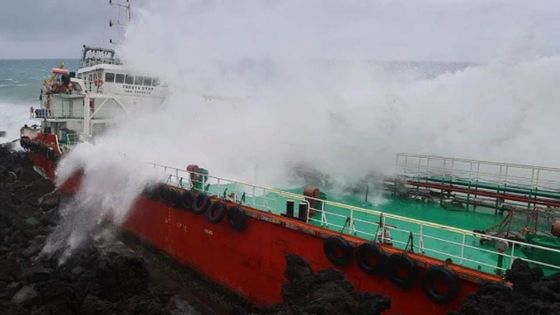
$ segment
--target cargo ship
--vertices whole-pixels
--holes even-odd
[[[393,303],[387,314],[444,314],[459,307],[465,296],[476,291],[482,283],[504,284],[503,275],[515,259],[523,259],[551,274],[560,268],[560,169],[555,168],[411,154],[397,154],[394,173],[390,176],[368,178],[361,187],[351,187],[343,194],[329,193],[328,188],[310,185],[303,187],[266,187],[219,177],[194,164],[182,168],[155,164],[149,165],[162,173],[163,181],[149,186],[135,201],[122,228],[188,267],[257,305],[269,305],[280,302],[286,254],[297,254],[309,262],[315,271],[331,267],[339,269],[358,290],[388,295]],[[133,75],[113,57],[114,51],[84,46],[82,66],[75,74],[63,68],[54,68],[42,91],[40,106],[31,110],[31,116],[40,120],[40,125],[22,127],[20,144],[28,153],[37,171],[54,181],[57,162],[82,141],[94,141],[97,134],[115,124],[135,106],[161,107],[167,91],[157,78]],[[79,189],[82,173],[77,172],[59,187],[70,195]],[[375,206],[368,200],[369,186],[382,187],[385,201]]]
[[[315,271],[327,268],[337,268],[358,290],[386,295],[391,298],[391,307],[386,314],[443,314],[458,309],[465,297],[484,284],[505,285],[504,275],[515,259],[522,259],[550,274],[560,270],[560,169],[556,168],[425,155],[397,154],[394,171],[388,176],[364,176],[363,183],[335,193],[323,182],[304,176],[310,181],[304,187],[265,187],[233,179],[219,177],[203,167],[204,160],[182,167],[145,163],[160,173],[161,182],[153,182],[135,200],[121,228],[180,263],[256,305],[267,306],[280,302],[287,254],[295,254],[307,260]],[[168,87],[152,75],[132,72],[116,58],[114,50],[84,46],[80,69],[73,73],[59,65],[44,83],[38,108],[30,108],[30,115],[39,121],[38,125],[22,127],[20,142],[38,172],[55,181],[58,162],[81,142],[95,143],[95,138],[137,110],[156,109],[162,105],[168,93]],[[65,194],[73,194],[79,190],[84,173],[78,171],[58,186]],[[373,187],[382,192],[384,201],[374,205],[370,200]]]

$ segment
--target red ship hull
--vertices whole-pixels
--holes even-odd
[[[151,200],[141,196],[132,206],[124,223],[123,228],[165,253],[173,257],[179,262],[195,270],[212,281],[218,283],[255,304],[264,306],[281,302],[281,289],[284,282],[285,258],[287,254],[297,254],[309,262],[314,271],[333,267],[323,252],[323,242],[325,237],[337,235],[334,231],[306,224],[297,220],[244,207],[249,216],[247,227],[243,232],[232,229],[226,219],[217,224],[209,223],[204,215],[197,215],[190,211],[171,207],[159,201]],[[476,292],[481,282],[500,281],[497,277],[455,265],[449,266],[460,278],[460,291],[458,297],[446,304],[432,302],[423,292],[421,281],[424,272],[428,267],[444,265],[442,261],[411,253],[410,256],[418,262],[420,273],[418,279],[412,288],[404,289],[396,286],[384,275],[368,275],[361,270],[355,261],[349,267],[339,268],[358,290],[388,295],[391,299],[391,308],[385,314],[445,314],[458,308],[468,294]],[[81,175],[77,174],[61,185],[61,190],[66,193],[73,193],[79,188]],[[43,157],[31,155],[36,166],[46,166],[46,174],[54,174],[54,164]],[[346,239],[355,244],[363,244],[364,240],[348,236]],[[401,250],[387,246],[383,248],[390,254]]]

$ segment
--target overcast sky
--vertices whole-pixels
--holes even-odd
[[[560,50],[560,0],[415,0],[342,0],[328,1],[316,11],[340,10],[341,21],[332,24],[340,28],[348,27],[355,28],[358,36],[349,40],[345,38],[336,38],[338,29],[325,28],[334,38],[333,43],[352,49],[361,51],[362,55],[369,56],[373,59],[398,60],[471,61],[479,62],[488,60],[503,52],[514,49],[519,46],[529,46],[543,54],[557,54]],[[116,9],[109,6],[107,0],[0,0],[0,58],[78,58],[82,44],[109,46],[108,39],[119,37],[108,26],[108,20],[118,15]],[[144,1],[131,1],[140,9],[145,8]],[[177,1],[155,1],[159,5],[170,3],[177,6]],[[216,3],[221,1],[193,0],[189,2]],[[270,0],[261,0],[265,3],[274,3]],[[169,32],[179,32],[182,30],[169,30]],[[285,19],[290,20],[289,11]],[[341,34],[349,34],[347,29]],[[357,21],[352,24],[345,21]]]

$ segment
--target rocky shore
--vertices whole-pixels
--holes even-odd
[[[61,198],[50,181],[44,179],[35,172],[25,154],[10,152],[5,148],[0,148],[0,308],[3,314],[171,314],[181,310],[177,307],[172,294],[149,284],[149,273],[142,258],[123,255],[113,252],[103,252],[92,242],[81,248],[63,264],[59,264],[58,258],[41,255],[41,251],[49,234],[58,222],[58,207]]]
[[[152,254],[142,249],[138,251],[130,250],[131,255],[121,250],[106,250],[110,247],[92,240],[77,251],[61,265],[57,255],[49,256],[41,253],[47,238],[59,221],[59,206],[65,197],[60,195],[50,181],[43,178],[34,171],[25,153],[11,151],[7,148],[0,146],[0,306],[1,314],[218,314],[379,314],[391,306],[388,297],[357,292],[340,272],[330,269],[313,273],[308,263],[298,256],[287,255],[286,282],[282,291],[284,303],[265,309],[259,309],[236,297],[229,296],[201,277],[188,272],[179,272]]]

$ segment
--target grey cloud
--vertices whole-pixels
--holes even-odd
[[[312,53],[320,55],[336,50],[345,50],[334,54],[352,58],[434,60],[447,61],[485,61],[495,56],[497,51],[506,49],[508,45],[523,45],[525,40],[539,52],[556,55],[560,50],[560,45],[557,40],[560,35],[560,1],[554,0],[414,0],[326,0],[317,8],[313,8],[311,18],[316,19],[315,28],[307,29],[290,23],[299,12],[282,11],[284,1],[256,0],[242,10],[233,5],[232,10],[240,10],[241,19],[244,10],[251,10],[254,6],[263,5],[279,9],[280,14],[286,15],[286,28],[299,28],[298,32],[280,32],[274,35],[273,44],[320,36],[333,45]],[[11,57],[57,57],[78,56],[80,44],[107,45],[109,38],[119,38],[115,31],[108,28],[108,20],[119,14],[117,8],[108,6],[108,0],[0,0],[0,58]],[[157,11],[165,6],[188,6],[194,10],[199,6],[218,6],[232,0],[188,0],[180,1],[158,0],[130,0],[135,8]],[[197,25],[191,25],[192,29],[169,30],[161,33],[174,39],[174,32],[196,32]],[[255,31],[256,35],[266,40],[271,36],[264,31]],[[219,29],[220,20],[211,21],[208,27]],[[309,8],[312,1],[301,0],[301,7]],[[232,40],[226,43],[228,47],[239,44]],[[261,24],[266,30],[266,20]]]
[[[11,40],[25,41],[34,40],[53,40],[62,37],[70,36],[71,37],[92,32],[96,29],[100,29],[107,26],[110,13],[110,9],[106,1],[64,0],[3,0],[0,9],[0,34],[5,38]]]

